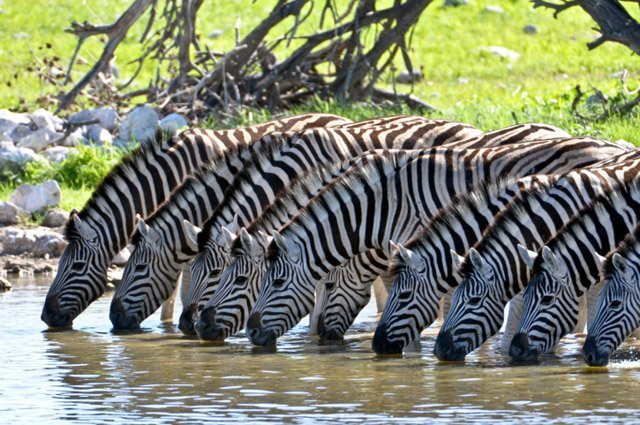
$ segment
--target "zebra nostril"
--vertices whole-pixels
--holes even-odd
[[[254,312],[256,313],[251,314],[247,323],[247,328],[250,332],[254,330],[258,330],[262,327],[261,320],[261,314],[258,312]]]

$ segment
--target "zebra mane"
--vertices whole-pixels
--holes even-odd
[[[557,233],[544,243],[551,248],[568,243],[570,239],[574,239],[587,240],[588,238],[581,224],[595,216],[603,216],[608,214],[607,205],[615,209],[615,206],[621,203],[626,204],[630,191],[640,189],[637,183],[633,183],[633,188],[625,185],[618,186],[610,192],[599,196],[592,201],[591,204],[584,207],[561,228]],[[540,272],[542,267],[543,262],[542,255],[538,255],[534,261],[532,272],[536,274]],[[540,253],[542,248],[537,251]]]
[[[326,214],[327,207],[332,203],[331,197],[350,198],[353,193],[361,193],[372,183],[378,181],[383,175],[387,175],[405,164],[413,156],[407,151],[382,149],[360,155],[353,165],[338,178],[328,184],[284,226],[280,229],[280,233],[289,232],[298,234],[300,230]]]
[[[166,134],[159,129],[153,139],[140,144],[120,160],[102,180],[82,209],[78,214],[79,218],[85,220],[89,215],[90,211],[96,209],[98,205],[108,194],[116,184],[117,180],[124,176],[135,175],[140,165],[146,161],[147,157],[152,155],[168,141]],[[66,240],[76,238],[78,234],[74,224],[73,220],[69,219],[65,225],[63,233]],[[176,139],[179,135],[173,137]]]
[[[292,142],[302,137],[310,130],[315,130],[314,128],[300,132],[291,131],[289,132],[274,132],[262,139],[270,138],[269,142],[256,149],[251,150],[252,155],[234,178],[234,184],[225,191],[224,200],[216,209],[217,212],[222,209],[234,196],[234,194],[241,194],[247,190],[252,186],[251,182],[258,178],[263,174],[263,170],[271,165],[280,155],[286,148],[291,146]],[[204,248],[211,236],[217,215],[214,212],[203,225],[202,230],[198,235],[197,243],[200,249]]]
[[[601,270],[602,275],[605,276],[611,275],[615,270],[612,259],[614,252],[628,258],[628,254],[637,250],[640,243],[640,224],[637,224],[631,232],[627,234],[614,250],[610,251],[607,255]]]
[[[494,197],[501,193],[508,187],[518,182],[516,178],[506,178],[488,183],[482,183],[474,187],[470,191],[461,193],[454,197],[449,204],[439,210],[437,214],[430,220],[426,227],[422,229],[403,246],[409,249],[419,251],[424,250],[431,240],[430,235],[446,233],[450,231],[453,224],[459,221],[471,211],[482,205],[488,204]],[[389,262],[389,271],[393,277],[402,271],[406,266],[403,260],[397,256],[392,256]]]

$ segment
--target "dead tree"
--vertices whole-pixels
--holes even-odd
[[[138,69],[128,81],[117,89],[120,99],[145,96],[166,111],[180,111],[195,119],[200,115],[210,115],[211,111],[223,112],[242,106],[276,109],[289,108],[316,96],[352,101],[370,99],[374,102],[402,101],[414,107],[431,108],[427,104],[410,95],[383,90],[375,85],[382,74],[392,69],[397,56],[412,74],[413,68],[409,49],[412,31],[421,14],[433,0],[395,0],[391,6],[378,8],[375,0],[280,0],[266,18],[240,40],[237,27],[235,48],[223,54],[211,51],[199,41],[196,29],[198,11],[207,4],[202,0],[135,0],[114,24],[103,26],[73,23],[68,31],[78,36],[78,46],[68,70],[70,74],[77,51],[88,36],[106,35],[108,40],[100,58],[85,76],[61,98],[59,108],[67,108],[74,99],[107,65],[117,47],[133,24],[147,15],[148,22],[141,40],[143,52],[137,60]],[[155,80],[144,90],[126,91],[148,58],[155,58],[159,62]],[[322,30],[308,35],[303,28],[312,23]],[[282,61],[277,58],[283,51],[287,55]]]

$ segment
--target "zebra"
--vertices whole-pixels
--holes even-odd
[[[321,285],[316,298],[316,302],[310,323],[317,323],[317,334],[323,340],[341,340],[357,315],[368,302],[371,294],[371,286],[376,279],[381,278],[381,282],[389,289],[390,285],[387,276],[388,258],[382,248],[363,253],[355,257],[344,265],[333,269],[324,279],[324,285]],[[558,132],[557,129],[538,124],[525,124],[512,126],[508,128],[486,133],[481,144],[465,143],[465,147],[481,147],[505,144],[505,140],[509,143],[564,136],[564,131]]]
[[[606,366],[611,355],[630,334],[640,326],[640,224],[637,224],[631,232],[621,241],[619,245],[604,258],[597,257],[601,265],[602,277],[598,286],[602,286],[597,302],[594,314],[588,325],[588,334],[582,349],[582,355],[585,362],[591,366]]]
[[[217,209],[224,198],[235,191],[230,187],[244,187],[243,180],[251,182],[254,175],[262,177],[267,169],[270,185],[285,185],[292,179],[319,163],[351,156],[367,148],[397,144],[405,147],[423,143],[445,142],[452,139],[477,135],[479,130],[463,124],[445,121],[435,121],[413,116],[400,116],[349,124],[339,127],[310,129],[302,132],[272,133],[260,140],[268,146],[268,154],[256,154],[251,166],[236,165],[234,170],[244,169],[237,178],[233,179],[234,173],[215,166],[206,171],[207,176],[188,186],[176,196],[176,201],[168,204],[152,218],[151,227],[142,222],[134,251],[126,266],[123,281],[117,290],[112,301],[110,317],[115,328],[137,328],[173,291],[182,266],[195,256],[197,243],[192,243],[193,236],[198,230],[184,223],[182,219],[193,221],[200,225],[204,224]],[[270,199],[272,193],[269,188],[259,194],[264,197],[254,201],[258,203]],[[248,203],[252,198],[242,198],[243,208],[252,208]]]
[[[227,150],[248,143],[274,130],[297,130],[309,127],[343,124],[350,121],[332,114],[306,114],[276,120],[242,129],[212,131],[193,129],[187,130],[166,141],[158,140],[141,146],[111,171],[94,192],[81,211],[72,211],[64,229],[65,238],[69,243],[60,259],[57,272],[45,300],[41,318],[50,327],[70,327],[75,317],[103,293],[107,283],[106,272],[111,259],[125,247],[134,228],[136,212],[146,216],[153,212],[186,177]]]
[[[554,348],[559,340],[574,328],[578,319],[579,299],[599,279],[599,274],[597,253],[607,254],[630,232],[638,221],[637,211],[640,211],[640,192],[636,181],[628,185],[624,185],[599,199],[564,226],[559,233],[549,240],[536,252],[529,251],[522,246],[518,247],[520,255],[530,269],[532,276],[524,291],[524,311],[509,350],[509,354],[514,360],[529,361],[537,359],[538,354],[547,352]]]
[[[220,272],[228,259],[227,238],[220,237],[220,231],[231,222],[236,210],[245,211],[245,216],[250,209],[243,207],[238,207],[216,212],[217,217],[212,217],[205,227],[201,240],[206,240],[199,254],[192,265],[192,281],[190,297],[191,303],[187,302],[180,321],[181,330],[186,333],[191,332],[195,318],[216,288]],[[530,138],[546,138],[563,136],[567,133],[555,127],[542,124],[533,123],[513,126],[458,141],[454,140],[450,137],[446,145],[456,147],[481,147],[487,145],[499,145],[513,143],[517,140],[526,140]],[[248,191],[244,194],[240,194],[243,200],[255,197],[250,186]],[[251,215],[240,220],[245,223],[256,215]],[[214,238],[206,235],[211,233],[211,229],[221,229],[213,234]],[[250,213],[259,213],[259,208],[251,208]],[[368,261],[370,254],[363,254],[363,258]],[[435,138],[431,144],[438,143]],[[254,205],[259,204],[258,200],[253,202]],[[196,307],[195,300],[199,300]],[[217,272],[212,274],[213,269]],[[408,147],[405,142],[404,147]],[[361,278],[365,276],[357,276]]]
[[[554,187],[545,192],[532,194],[512,203],[485,232],[482,238],[464,257],[460,257],[458,274],[464,278],[453,294],[452,305],[442,325],[435,344],[434,353],[440,360],[461,360],[471,351],[497,332],[503,319],[504,307],[509,300],[519,293],[530,276],[530,272],[518,252],[517,244],[536,249],[559,230],[562,226],[599,195],[607,192],[620,183],[619,176],[626,174],[627,179],[635,179],[638,165],[633,162],[630,168],[626,165],[612,172],[613,180],[598,181],[591,185],[588,179],[579,181],[577,185],[568,187]]]
[[[418,337],[421,331],[435,320],[438,312],[438,301],[462,280],[455,267],[451,252],[466,252],[482,235],[483,230],[495,221],[495,215],[514,197],[518,198],[529,192],[532,181],[528,178],[518,180],[512,189],[510,184],[503,187],[491,185],[481,187],[476,191],[464,195],[436,215],[424,229],[405,245],[398,244],[398,251],[391,260],[390,277],[393,281],[391,291],[375,333],[373,343],[374,351],[380,354],[399,353],[411,341]],[[555,177],[543,185],[537,181],[534,190],[539,191],[552,184],[566,192],[570,192],[572,186],[604,184],[608,181],[622,180],[627,176],[632,176],[636,166],[634,160],[640,159],[640,151],[635,151],[615,157],[608,168],[594,168],[608,162],[602,162],[583,170],[570,172],[559,179]],[[509,322],[513,320],[510,313]]]
[[[247,323],[248,338],[256,345],[273,345],[276,339],[308,313],[312,306],[315,284],[333,268],[340,265],[356,255],[370,249],[388,249],[389,241],[408,237],[457,194],[494,176],[516,176],[559,171],[558,165],[569,169],[589,164],[622,152],[622,148],[610,143],[595,139],[583,138],[581,142],[575,139],[553,140],[523,143],[490,148],[470,149],[434,148],[423,151],[399,153],[385,158],[374,155],[362,167],[328,186],[317,196],[279,232],[274,233],[266,257],[270,265],[263,280],[260,294]]]

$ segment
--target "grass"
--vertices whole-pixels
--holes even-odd
[[[424,79],[413,87],[414,94],[439,108],[430,116],[468,122],[487,131],[519,122],[537,121],[557,125],[576,135],[590,135],[614,140],[623,139],[640,145],[640,133],[637,128],[637,114],[612,118],[602,122],[582,121],[573,116],[570,109],[574,86],[579,85],[585,90],[594,85],[613,98],[621,89],[615,74],[623,69],[628,69],[631,83],[639,78],[638,58],[625,47],[614,43],[606,43],[591,52],[585,45],[597,36],[590,17],[578,8],[571,8],[554,19],[550,10],[533,9],[530,2],[522,0],[473,0],[466,6],[452,8],[443,6],[442,0],[436,0],[427,8],[414,32],[411,45],[413,66],[423,71]],[[5,89],[0,92],[0,108],[33,110],[38,107],[38,99],[61,88],[43,83],[34,72],[25,72],[26,67],[36,67],[57,56],[61,68],[65,68],[76,44],[76,37],[62,32],[74,20],[102,24],[111,23],[133,0],[32,0],[27,10],[22,2],[0,0],[2,26],[0,30],[0,83]],[[242,37],[271,10],[275,0],[206,0],[197,25],[202,43],[217,51],[227,51],[234,45],[236,21]],[[416,113],[401,107],[378,109],[366,104],[342,105],[331,102],[317,101],[295,112],[318,111],[337,113],[353,119],[396,113]],[[129,33],[116,54],[123,83],[135,67],[127,64],[141,54],[138,40],[146,22],[140,22]],[[76,81],[103,50],[100,40],[88,40],[80,52],[80,61],[73,74]],[[65,183],[63,196],[79,208],[93,187],[94,183],[85,183],[86,189],[69,190]],[[482,46],[502,46],[520,53],[519,60],[511,61],[483,52]],[[244,125],[270,118],[266,111],[244,111],[242,117],[228,125]],[[140,85],[153,77],[154,64],[150,62],[140,75]],[[505,14],[496,14],[483,10],[489,4],[504,8]],[[528,24],[536,25],[540,31],[534,35],[524,34],[523,27]],[[5,183],[0,189],[0,199],[7,199],[9,186]],[[383,75],[383,84],[392,87],[392,74]],[[214,30],[222,30],[222,35],[214,39],[207,36]],[[306,33],[317,31],[311,24],[300,30]],[[398,70],[405,69],[399,58],[395,65]],[[206,126],[220,127],[220,123],[211,121]],[[397,86],[399,91],[409,91],[409,86]],[[640,12],[628,7],[637,19]],[[278,57],[283,58],[286,52],[280,50]]]

